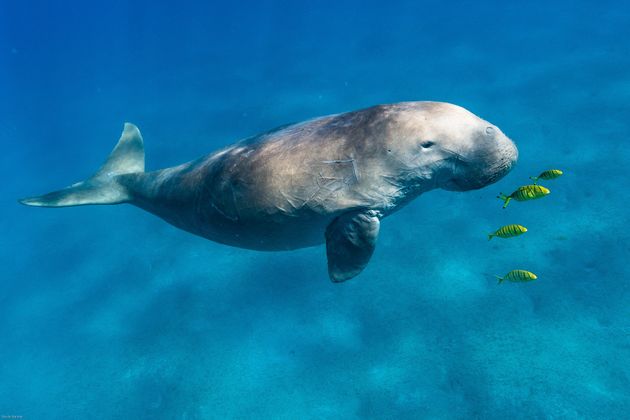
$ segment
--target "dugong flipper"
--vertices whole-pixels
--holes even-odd
[[[436,102],[404,102],[376,106],[352,112],[321,117],[300,123],[289,125],[246,139],[196,160],[166,169],[145,172],[143,142],[138,128],[128,122],[118,143],[102,167],[92,177],[64,189],[41,196],[20,200],[25,205],[55,207],[95,204],[130,203],[160,217],[178,228],[223,244],[262,251],[292,250],[326,243],[329,276],[335,282],[345,281],[357,275],[366,267],[374,250],[380,227],[380,221],[425,192],[438,188],[454,191],[478,189],[495,182],[509,172],[519,155],[514,143],[495,126],[459,106]]]
[[[349,279],[359,274],[369,262],[374,250],[380,227],[380,223],[377,212],[373,210],[356,211],[343,214],[333,221],[326,230],[326,245],[329,276],[335,282],[341,282]]]

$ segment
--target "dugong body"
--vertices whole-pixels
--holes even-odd
[[[437,188],[461,191],[480,188],[498,180],[510,170],[517,158],[517,148],[498,128],[458,106],[435,102],[409,102],[377,106],[353,112],[322,117],[277,129],[242,141],[197,160],[174,167],[152,172],[144,172],[144,146],[139,130],[133,124],[126,123],[121,139],[106,162],[94,176],[62,190],[20,201],[28,205],[55,207],[94,204],[131,203],[159,216],[179,228],[220,243],[257,250],[289,250],[326,243],[329,273],[333,281],[343,281],[355,276],[366,266],[373,251],[382,219],[426,191]]]

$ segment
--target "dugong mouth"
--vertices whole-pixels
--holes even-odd
[[[506,145],[493,153],[487,154],[470,159],[467,159],[459,155],[454,156],[453,169],[453,176],[445,180],[441,187],[446,190],[457,191],[463,191],[479,189],[494,183],[502,178],[509,173],[516,163],[518,158],[518,150],[512,141],[508,140]]]

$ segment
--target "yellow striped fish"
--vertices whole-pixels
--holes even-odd
[[[557,178],[563,175],[563,171],[556,169],[550,169],[552,170],[548,170],[544,171],[537,176],[533,176],[529,178],[534,181],[534,185],[536,185],[539,179],[546,180],[552,180]]]
[[[495,231],[494,233],[488,234],[488,240],[490,240],[494,237],[507,238],[518,236],[526,232],[527,232],[527,228],[521,225],[515,224],[511,224],[502,227]]]
[[[520,187],[508,196],[502,193],[501,193],[496,197],[505,201],[503,208],[506,208],[510,201],[513,199],[517,201],[524,201],[541,198],[550,193],[550,190],[542,186],[538,185],[526,185]]]
[[[537,276],[533,273],[525,270],[517,269],[518,270],[513,270],[509,272],[503,277],[495,275],[498,280],[498,284],[502,283],[505,280],[513,282],[527,282],[532,281],[537,279]]]

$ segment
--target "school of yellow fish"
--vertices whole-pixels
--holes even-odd
[[[503,209],[507,207],[511,200],[522,201],[526,201],[541,198],[551,193],[550,190],[537,184],[539,180],[553,180],[563,175],[562,171],[557,169],[545,170],[537,176],[529,177],[535,184],[529,185],[521,186],[509,195],[499,193],[498,198],[504,201]],[[492,233],[488,234],[488,241],[494,237],[505,238],[510,238],[515,237],[527,232],[527,228],[518,224],[510,224],[501,227]],[[499,284],[506,280],[513,282],[529,282],[537,279],[536,275],[529,271],[520,269],[516,269],[509,272],[503,276],[495,276],[498,280]]]

